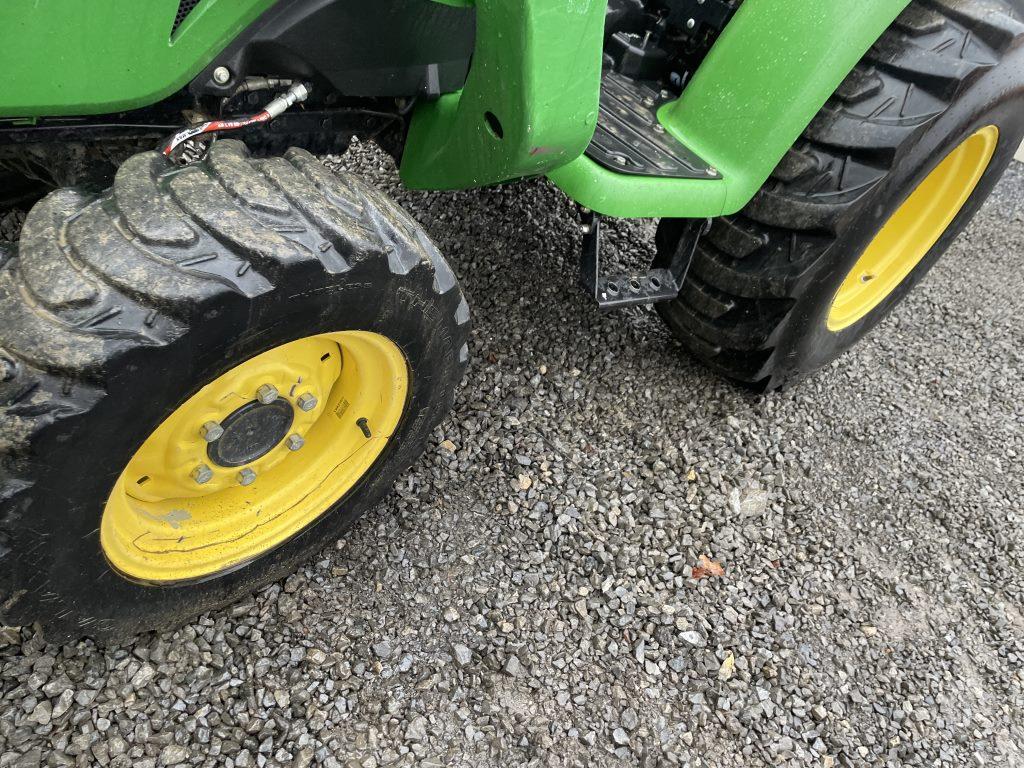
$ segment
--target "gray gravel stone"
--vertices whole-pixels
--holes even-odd
[[[189,750],[183,746],[172,744],[164,747],[160,752],[157,765],[166,766],[178,765],[185,762],[189,756]]]
[[[390,642],[386,641],[383,641],[373,644],[372,649],[376,656],[382,659],[389,659],[394,653],[394,649]]]
[[[453,647],[453,652],[456,663],[460,666],[465,666],[471,663],[472,659],[472,652],[466,645],[456,643]]]
[[[1024,484],[1024,324],[1020,256],[1024,251],[1024,167],[1015,165],[976,220],[920,287],[851,354],[789,390],[761,397],[730,385],[685,355],[650,309],[599,313],[574,286],[580,231],[575,207],[544,180],[478,191],[426,194],[400,189],[393,165],[371,146],[357,145],[341,163],[396,195],[449,257],[474,309],[471,369],[450,416],[382,505],[298,572],[241,603],[172,632],[144,635],[122,646],[49,646],[29,628],[0,631],[0,765],[220,766],[263,768],[322,764],[328,768],[680,765],[691,768],[1024,765]],[[611,221],[604,242],[611,269],[637,268],[650,256],[653,222]],[[691,579],[701,555],[724,564],[725,576]],[[20,225],[20,216],[2,215],[0,237]]]

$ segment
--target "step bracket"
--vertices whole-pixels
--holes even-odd
[[[600,309],[611,309],[669,301],[677,297],[684,283],[700,237],[710,231],[711,219],[696,219],[688,221],[687,230],[679,240],[677,247],[665,266],[654,266],[645,272],[601,275],[601,216],[585,209],[581,214],[583,237],[580,272],[580,286],[596,300]]]

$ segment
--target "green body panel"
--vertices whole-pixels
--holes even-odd
[[[606,0],[477,0],[477,42],[472,66],[464,90],[416,107],[401,167],[402,180],[412,188],[446,189],[475,187],[547,172],[580,156],[592,138],[597,119]],[[500,137],[488,121],[485,115],[490,112],[500,123]]]
[[[1,0],[0,5],[0,72],[4,73],[0,93],[0,117],[35,117],[51,115],[97,114],[141,107],[157,102],[183,87],[275,0],[203,0],[179,27],[172,38],[170,34],[180,0]]]
[[[791,146],[855,65],[911,0],[746,0],[725,30],[680,99],[659,110],[659,120],[666,129],[721,172],[722,180],[686,180],[628,176],[609,171],[583,156],[548,175],[569,197],[602,214],[623,217],[711,217],[735,213],[750,201]]]
[[[530,0],[514,3],[478,0],[478,48],[465,90],[417,108],[403,159],[402,178],[411,187],[440,189],[469,188],[544,172],[571,197],[601,214],[625,217],[710,217],[735,212],[748,203],[784,155],[857,62],[911,0],[745,0],[680,99],[663,107],[658,116],[664,127],[721,172],[721,180],[667,179],[621,174],[598,165],[582,154],[594,133],[605,2]],[[488,129],[484,114],[491,110],[502,122],[505,138],[499,139]]]
[[[606,0],[435,0],[451,5],[477,6],[477,45],[468,79],[462,91],[416,106],[400,172],[409,187],[431,189],[471,188],[545,173],[572,198],[602,214],[627,217],[709,217],[736,212],[749,201],[837,86],[911,0],[746,0],[678,101],[664,106],[658,116],[665,128],[720,171],[722,179],[690,180],[630,176],[603,168],[583,155],[596,127]],[[179,0],[3,0],[0,4],[0,68],[5,78],[0,93],[0,117],[94,114],[146,106],[172,94],[195,76],[274,0],[203,0],[171,37]]]

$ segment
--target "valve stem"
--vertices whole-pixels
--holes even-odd
[[[364,417],[360,417],[356,423],[362,432],[365,438],[369,439],[373,436],[369,428],[367,419]]]

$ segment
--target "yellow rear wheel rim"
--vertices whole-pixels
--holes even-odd
[[[367,332],[348,331],[311,336],[275,348],[244,362],[208,384],[178,408],[148,437],[123,470],[105,506],[100,527],[101,548],[112,567],[131,579],[157,584],[202,579],[237,568],[278,547],[327,511],[366,475],[393,435],[404,413],[409,389],[409,369],[402,351],[385,336]]]
[[[998,144],[1000,130],[993,125],[979,130],[954,149],[925,179],[893,215],[869,245],[847,276],[835,296],[827,320],[827,328],[835,333],[860,321],[896,289],[928,253],[957,216],[972,194],[989,166]]]

